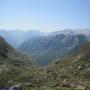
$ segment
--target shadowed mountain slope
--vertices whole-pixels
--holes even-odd
[[[31,59],[32,58],[28,58],[28,57],[24,55],[19,52],[6,42],[4,38],[0,37],[0,89],[3,88],[5,88],[7,86],[11,86],[17,82],[18,82],[19,76],[25,69],[27,67],[31,67],[32,66]],[[11,83],[12,84],[9,83],[10,81]]]

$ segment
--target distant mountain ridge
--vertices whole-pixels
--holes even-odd
[[[50,33],[44,32],[39,31],[41,30],[32,30],[28,31],[18,30],[7,30],[1,29],[0,32],[0,36],[4,37],[6,40],[8,42],[13,46],[16,48],[18,48],[24,41],[28,39],[33,38],[40,36],[54,36],[59,34],[70,35],[77,35],[82,34],[88,37],[89,42],[90,40],[90,29],[75,29],[77,30],[69,29],[62,30],[51,32],[53,33],[48,32]]]
[[[37,36],[41,36],[46,35],[44,33],[38,30],[27,31],[15,30],[7,30],[9,31],[4,30],[0,30],[0,36],[4,37],[6,40],[8,42],[13,46],[17,48],[21,43],[30,38],[33,38]]]
[[[74,29],[76,30],[72,29],[66,29],[64,30],[63,30],[59,31],[61,30],[53,32],[50,34],[52,36],[60,34],[69,35],[77,35],[81,34],[86,36],[90,36],[90,29]]]
[[[51,63],[52,61],[53,63],[53,60],[59,57],[60,58],[64,57],[71,53],[72,53],[77,50],[83,45],[87,42],[87,37],[83,35],[71,35],[57,34],[59,35],[52,36],[42,37],[31,39],[26,40],[19,48],[20,51],[21,49],[21,51],[29,54],[32,55],[32,58],[41,65],[47,65]]]

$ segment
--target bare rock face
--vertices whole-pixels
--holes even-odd
[[[9,90],[22,90],[22,89],[21,85],[14,85],[16,86],[12,86]]]
[[[78,85],[76,89],[83,90],[90,90],[90,87],[88,86],[86,86]]]

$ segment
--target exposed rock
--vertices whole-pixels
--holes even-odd
[[[83,86],[79,85],[78,87],[77,85],[77,89],[82,90],[87,90],[85,86]]]
[[[8,90],[22,90],[22,88],[20,84],[13,86]]]
[[[31,83],[26,83],[25,86],[29,87],[33,87],[35,86]]]

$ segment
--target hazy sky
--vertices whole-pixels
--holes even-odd
[[[31,29],[38,30],[46,31],[50,30],[51,31],[63,29],[69,28],[73,29],[82,28],[90,28],[90,0],[0,0],[0,29],[23,29],[27,30]]]

